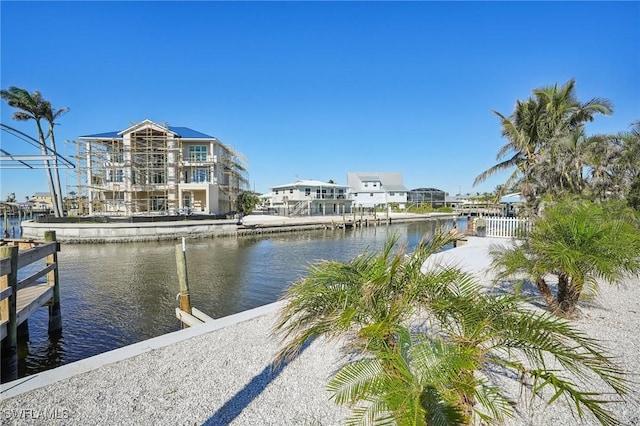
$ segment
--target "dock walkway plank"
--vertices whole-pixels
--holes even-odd
[[[17,324],[20,325],[36,310],[47,303],[53,296],[53,286],[46,284],[31,285],[18,291],[17,303]],[[4,339],[7,334],[7,321],[5,320],[0,323],[0,339]]]

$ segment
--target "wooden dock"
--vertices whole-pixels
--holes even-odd
[[[61,250],[54,231],[48,231],[45,235],[45,241],[40,241],[13,239],[0,239],[0,337],[2,341],[2,383],[17,378],[17,350],[18,330],[20,326],[26,326],[29,318],[36,310],[45,305],[49,305],[49,332],[55,332],[61,330],[62,326],[60,307],[57,252]],[[19,271],[28,266],[28,276],[22,276]],[[42,262],[40,266],[36,266],[36,262]]]

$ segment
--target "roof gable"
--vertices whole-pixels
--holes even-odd
[[[385,191],[401,192],[409,190],[404,186],[401,172],[367,172],[365,173],[351,172],[347,174],[348,185],[355,189],[364,188],[364,182],[381,182],[381,189]],[[366,191],[370,191],[369,187]]]

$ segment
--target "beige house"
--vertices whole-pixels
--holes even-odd
[[[53,201],[50,193],[46,192],[37,192],[29,198],[29,205],[31,205],[32,210],[42,212],[48,212],[53,209]]]
[[[235,211],[235,204],[239,191],[248,188],[244,158],[214,137],[186,127],[176,127],[145,120],[120,131],[80,136],[77,144],[78,176],[78,195],[89,200],[87,207],[89,214],[118,215],[180,214],[191,213],[222,215]]]

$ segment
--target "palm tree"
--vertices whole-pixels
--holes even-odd
[[[541,106],[535,100],[530,98],[526,101],[517,101],[515,109],[510,118],[496,111],[492,111],[500,120],[502,128],[502,135],[509,141],[500,148],[495,158],[500,162],[478,175],[474,181],[474,186],[484,181],[495,174],[504,171],[513,169],[512,173],[501,188],[513,188],[518,182],[523,190],[523,195],[528,199],[533,199],[536,195],[533,187],[528,186],[530,168],[536,161],[536,157],[540,149],[540,123],[543,112]],[[505,194],[497,194],[500,196]]]
[[[43,101],[43,114],[45,119],[49,125],[48,133],[47,137],[49,137],[51,149],[57,153],[54,130],[55,121],[61,116],[68,112],[70,108],[65,107],[54,109],[49,101]],[[62,195],[62,191],[60,182],[58,161],[58,157],[54,156],[54,182],[58,199],[58,205],[63,207]]]
[[[560,87],[556,84],[542,88],[533,91],[538,103],[545,108],[545,115],[543,137],[549,143],[557,138],[577,130],[581,130],[585,123],[593,121],[596,114],[611,115],[613,111],[612,103],[608,100],[603,98],[594,98],[584,103],[580,103],[577,97],[574,79],[570,79],[567,83]]]
[[[429,255],[451,245],[461,237],[457,234],[437,234],[428,242],[421,243],[414,256],[407,261],[404,248],[393,253],[398,237],[389,239],[381,253],[365,253],[349,262],[321,261],[311,266],[309,275],[289,288],[284,298],[289,302],[282,310],[275,330],[282,335],[283,341],[288,341],[277,357],[281,359],[295,356],[308,339],[323,335],[330,337],[339,336],[355,327],[365,333],[354,339],[361,349],[375,344],[392,345],[395,338],[394,327],[409,319],[414,310],[413,306],[426,290],[416,278],[424,282],[430,280],[453,281],[458,275],[448,271],[421,276],[420,269],[423,260]],[[366,337],[367,326],[376,324],[376,335],[382,339]]]
[[[9,106],[19,109],[21,111],[16,111],[13,116],[14,120],[22,121],[33,120],[36,124],[42,154],[47,156],[48,152],[46,142],[46,137],[41,122],[42,118],[47,120],[57,118],[52,112],[51,105],[48,101],[44,100],[38,91],[30,93],[24,89],[12,86],[7,90],[0,90],[0,97],[6,100]],[[62,216],[61,207],[61,198],[59,176],[57,167],[52,167],[49,160],[44,160],[45,167],[55,216],[58,217]],[[50,135],[52,135],[52,128],[50,128]],[[54,172],[56,177],[54,180]]]
[[[505,170],[515,169],[505,183],[505,188],[517,184],[521,189],[522,194],[531,205],[543,194],[547,194],[555,188],[555,184],[550,187],[549,182],[559,182],[561,187],[565,192],[563,172],[572,168],[573,157],[559,154],[566,153],[559,145],[564,141],[581,137],[585,123],[593,120],[596,114],[610,115],[612,111],[611,103],[607,99],[595,98],[582,104],[578,101],[575,91],[575,80],[571,79],[561,87],[556,85],[533,90],[534,96],[525,101],[517,101],[515,109],[511,116],[507,117],[493,110],[501,121],[502,134],[509,141],[498,151],[497,160],[501,161],[476,177],[474,185],[482,182],[492,175]],[[506,155],[512,153],[508,159],[502,160]]]
[[[619,162],[620,169],[624,175],[624,193],[629,205],[640,211],[640,119],[631,123],[631,130],[620,135],[621,144]]]
[[[593,200],[603,201],[610,198],[623,198],[624,172],[618,169],[622,166],[621,149],[621,142],[617,135],[595,135],[589,139],[583,148],[582,152],[585,160],[585,165],[588,185],[586,186],[584,195]]]
[[[578,301],[585,291],[597,292],[598,279],[615,285],[631,274],[640,273],[640,227],[630,211],[616,202],[598,203],[582,200],[563,200],[552,205],[546,206],[541,217],[536,220],[534,228],[522,244],[503,249],[492,249],[493,267],[498,271],[497,280],[525,273],[532,279],[545,302],[552,311],[566,317],[574,317]],[[558,279],[557,294],[553,292],[548,280],[550,275]]]
[[[615,424],[615,417],[603,408],[604,401],[588,389],[581,389],[562,374],[546,367],[552,358],[588,384],[596,378],[607,384],[619,396],[628,392],[623,373],[606,355],[598,343],[577,331],[565,320],[547,313],[537,313],[524,307],[520,298],[514,295],[497,296],[488,294],[468,275],[453,267],[426,264],[428,257],[459,238],[458,234],[437,234],[432,239],[422,242],[410,256],[404,247],[396,249],[396,239],[389,240],[381,252],[364,254],[348,262],[322,261],[311,266],[309,275],[292,286],[285,295],[286,305],[281,311],[274,330],[284,340],[278,359],[295,356],[308,340],[320,336],[331,338],[348,336],[352,348],[360,352],[361,358],[344,366],[327,385],[336,402],[355,406],[352,424],[406,424],[443,425],[501,421],[513,414],[513,402],[491,378],[497,368],[512,374],[536,397],[544,387],[552,388],[556,397],[563,396],[573,402],[580,417],[584,407],[604,424]]]

